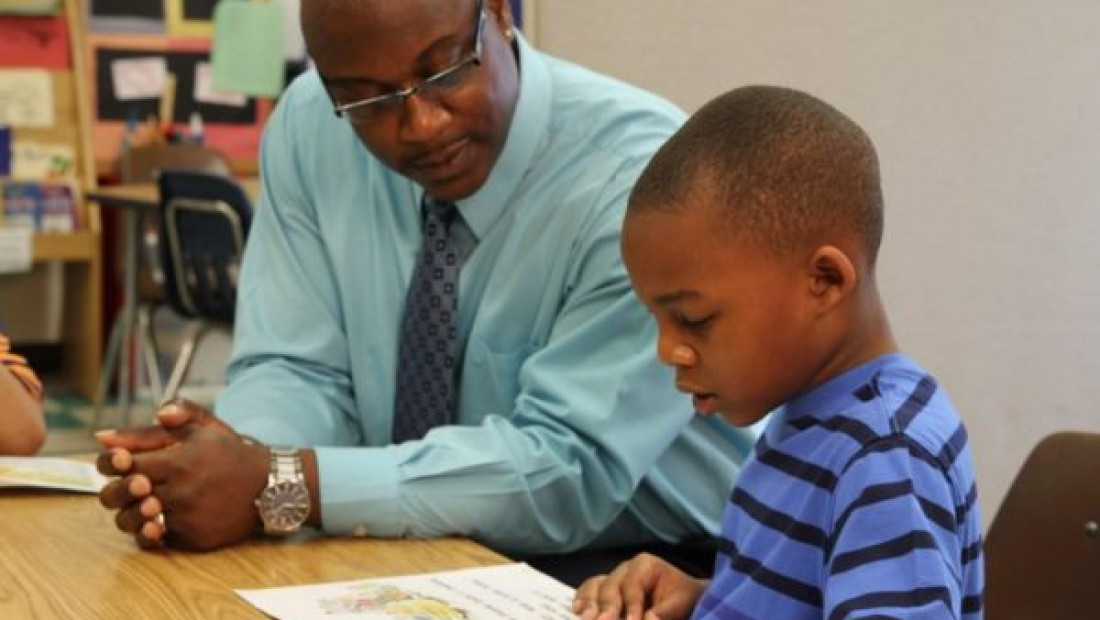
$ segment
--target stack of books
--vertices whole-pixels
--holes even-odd
[[[32,229],[37,232],[56,233],[72,232],[79,227],[78,212],[73,188],[70,183],[60,182],[8,180],[3,183],[0,195],[0,225],[8,227],[19,227]]]

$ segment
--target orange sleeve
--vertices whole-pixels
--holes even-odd
[[[27,390],[36,400],[43,400],[43,385],[23,356],[17,355],[10,352],[10,343],[7,337],[0,333],[0,361]]]

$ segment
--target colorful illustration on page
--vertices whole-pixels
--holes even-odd
[[[368,612],[382,613],[399,620],[467,620],[468,616],[467,612],[439,599],[413,592],[406,591],[392,585],[367,583],[352,586],[350,592],[342,595],[324,598],[319,601],[320,608],[328,615],[350,614]]]

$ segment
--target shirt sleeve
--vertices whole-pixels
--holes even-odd
[[[884,617],[912,620],[962,618],[962,555],[955,517],[958,495],[949,479],[924,449],[901,436],[892,436],[869,447],[841,474],[836,491],[831,535],[828,539],[824,596],[825,618]]]
[[[340,327],[343,323],[336,284],[324,250],[324,244],[317,220],[312,215],[314,206],[303,192],[293,144],[295,93],[287,92],[268,125],[261,148],[262,194],[254,215],[240,275],[233,354],[227,370],[228,386],[219,396],[215,410],[239,431],[273,444],[304,445],[353,445],[359,441],[349,370],[347,340]]]

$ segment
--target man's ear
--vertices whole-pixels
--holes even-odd
[[[819,313],[824,314],[830,311],[854,292],[858,284],[858,275],[853,263],[844,251],[833,245],[822,245],[815,250],[808,263],[810,293]]]
[[[496,22],[501,32],[507,40],[511,41],[514,37],[514,21],[511,9],[511,3],[507,0],[487,0],[485,7],[489,19]]]

